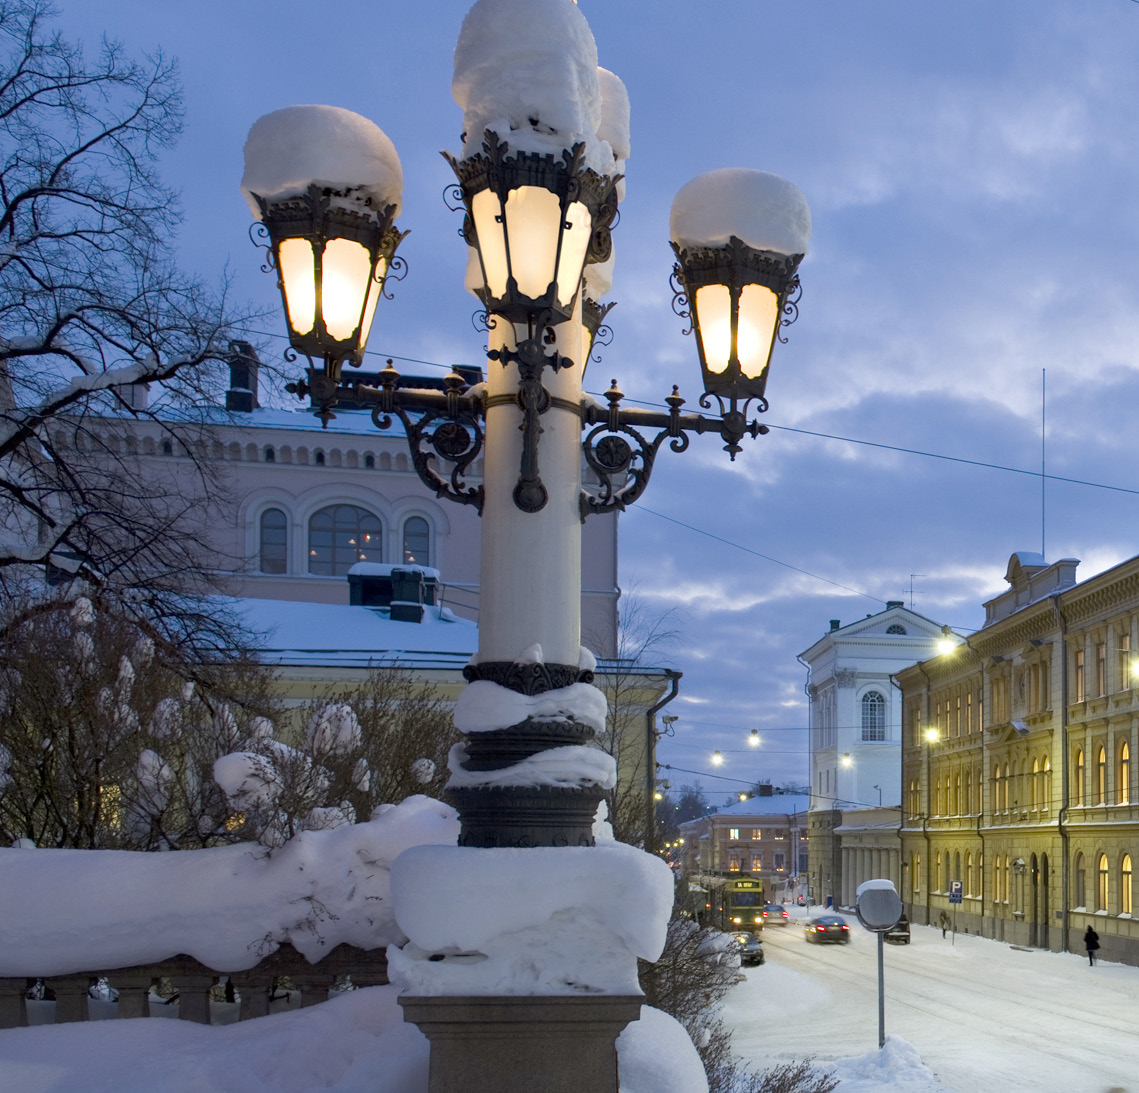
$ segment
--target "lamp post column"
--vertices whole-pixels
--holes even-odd
[[[519,482],[524,455],[523,412],[516,401],[521,387],[518,363],[488,362],[482,539],[479,662],[514,662],[538,645],[545,663],[578,667],[580,651],[581,536],[579,506],[581,483],[581,421],[578,410],[581,398],[582,348],[581,304],[579,296],[573,319],[555,326],[553,349],[573,361],[573,368],[543,369],[539,380],[549,395],[550,407],[539,418],[541,434],[537,450],[539,486]],[[516,349],[516,329],[502,318],[492,318],[491,350]],[[545,491],[547,499],[539,511],[522,511],[514,497],[520,488]]]

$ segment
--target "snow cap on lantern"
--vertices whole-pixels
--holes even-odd
[[[462,158],[479,153],[485,130],[491,130],[516,150],[557,154],[579,142],[587,143],[587,165],[601,173],[612,173],[612,152],[598,146],[597,131],[602,115],[596,44],[586,19],[572,0],[478,0],[464,19],[454,56],[453,97],[464,113],[465,140]]]
[[[753,249],[773,251],[789,256],[806,254],[811,231],[811,215],[805,196],[794,184],[776,175],[754,169],[726,168],[707,172],[690,181],[675,195],[670,214],[670,239],[680,247],[712,247],[726,245],[733,234]]]
[[[350,189],[377,208],[395,205],[394,216],[400,213],[403,181],[400,161],[391,141],[378,125],[360,115],[339,107],[320,105],[298,105],[274,111],[258,119],[249,130],[244,149],[245,170],[240,187],[256,219],[261,219],[261,210],[253,195],[272,201],[303,194],[312,183],[340,192]]]

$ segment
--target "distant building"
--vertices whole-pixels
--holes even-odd
[[[844,626],[836,618],[827,633],[798,657],[807,668],[810,721],[810,896],[814,903],[853,907],[857,886],[864,880],[879,877],[900,881],[901,729],[902,719],[900,694],[892,679],[893,673],[931,654],[943,635],[943,627],[904,607],[901,601],[889,601],[885,610]]]
[[[1139,556],[1078,584],[1075,558],[1048,563],[1041,555],[1021,552],[1011,556],[1006,575],[1009,589],[986,604],[986,625],[952,653],[927,660],[898,673],[903,703],[903,758],[902,899],[915,922],[937,921],[943,911],[956,919],[958,928],[1017,944],[1081,952],[1083,931],[1094,925],[1104,958],[1139,965],[1139,937],[1134,918],[1134,862],[1139,859],[1139,784],[1134,759],[1139,747],[1139,697],[1133,665],[1139,644]]]
[[[225,404],[132,417],[119,411],[87,419],[71,438],[66,421],[59,422],[53,438],[63,449],[79,444],[83,451],[125,451],[138,461],[140,474],[198,489],[195,464],[206,465],[219,483],[202,530],[225,591],[240,597],[334,604],[349,603],[348,570],[359,562],[430,567],[437,571],[437,601],[460,616],[478,621],[481,557],[480,517],[474,506],[442,500],[417,475],[400,422],[379,431],[368,409],[340,404],[326,430],[307,408],[276,410],[261,407],[256,356],[245,343],[237,343]],[[617,514],[591,516],[582,527],[582,631],[587,645],[600,657],[617,655]],[[183,423],[194,436],[188,449],[164,427],[164,421]],[[145,410],[149,392],[141,386],[125,389],[125,402]],[[470,467],[469,483],[481,483],[481,459]],[[439,379],[414,378],[416,386],[440,386]],[[352,378],[368,381],[369,374],[357,371]]]
[[[700,894],[688,909],[702,920],[717,921],[717,908],[701,906],[708,900],[703,893],[714,898],[718,886],[710,881],[741,873],[762,879],[767,899],[778,902],[795,900],[805,887],[803,883],[807,866],[807,795],[778,793],[770,786],[760,786],[759,794],[680,825],[681,836],[684,840],[683,870],[691,891]]]

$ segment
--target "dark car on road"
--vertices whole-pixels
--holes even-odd
[[[906,916],[903,914],[895,925],[889,929],[884,934],[884,940],[888,942],[900,944],[910,944],[910,925]]]
[[[786,926],[789,918],[788,912],[784,906],[776,903],[767,903],[764,906],[763,915],[764,925],[779,925]]]
[[[754,934],[747,931],[739,931],[732,935],[736,940],[739,947],[740,962],[742,966],[752,966],[761,965],[766,961],[761,940]]]
[[[825,942],[850,943],[850,928],[845,919],[837,915],[823,915],[809,920],[805,927],[805,939],[809,942],[821,943]]]

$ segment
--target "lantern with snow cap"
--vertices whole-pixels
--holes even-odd
[[[676,311],[690,320],[696,338],[705,391],[701,405],[716,397],[723,413],[736,412],[737,403],[758,399],[763,410],[770,357],[781,326],[793,320],[799,286],[797,269],[806,252],[811,218],[805,198],[790,182],[762,171],[734,169],[709,172],[684,186],[674,200],[670,222],[671,243],[677,258],[674,277]]]
[[[444,152],[459,180],[455,192],[466,212],[463,235],[477,254],[483,283],[473,289],[488,311],[516,324],[555,325],[572,317],[586,262],[604,262],[612,249],[610,230],[617,211],[616,176],[603,176],[584,165],[584,145],[579,143],[559,155],[513,150],[493,132],[486,131],[481,153],[460,160]]]
[[[277,111],[260,119],[251,130],[246,146],[246,170],[242,188],[266,235],[286,314],[290,345],[313,361],[312,382],[335,389],[344,361],[359,367],[379,299],[397,261],[394,254],[404,234],[393,224],[399,208],[402,179],[398,158],[383,130],[358,115],[335,107],[301,106]]]

